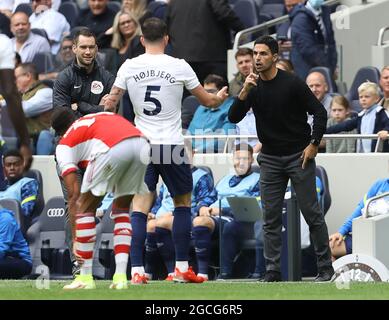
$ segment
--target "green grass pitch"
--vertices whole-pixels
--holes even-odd
[[[0,300],[8,299],[17,300],[21,299],[28,300],[65,300],[69,299],[74,300],[86,299],[91,300],[147,300],[151,299],[156,300],[267,300],[318,300],[330,300],[359,299],[365,300],[374,299],[382,299],[389,300],[389,283],[351,283],[349,288],[340,289],[333,283],[293,282],[272,283],[211,281],[201,284],[179,284],[161,281],[152,281],[146,285],[129,286],[127,290],[120,291],[108,290],[110,281],[96,281],[96,290],[84,290],[66,291],[61,288],[68,282],[60,281],[50,281],[50,289],[38,289],[36,281],[12,280],[2,280],[0,284]],[[38,281],[38,285],[43,283]]]

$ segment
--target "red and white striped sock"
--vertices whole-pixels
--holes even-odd
[[[81,275],[92,274],[93,252],[96,239],[96,227],[95,218],[93,213],[81,213],[76,215],[76,236],[75,240],[76,248],[76,253],[83,259],[83,263],[80,270]]]
[[[112,217],[115,223],[114,230],[114,238],[113,236],[116,268],[115,273],[126,273],[131,242],[132,236],[132,230],[129,213],[129,208],[113,208],[112,213]]]

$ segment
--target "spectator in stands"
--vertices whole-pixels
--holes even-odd
[[[116,72],[126,59],[130,59],[135,57],[146,52],[140,41],[140,26],[138,21],[132,13],[125,11],[119,11],[116,15],[114,20],[111,34],[105,34],[110,40],[111,46],[114,50],[114,54],[108,58],[112,61],[109,63],[114,64],[114,68],[111,68]]]
[[[64,70],[60,72],[54,84],[53,95],[53,107],[64,107],[71,108],[75,113],[79,117],[90,113],[94,113],[104,111],[103,102],[103,98],[109,93],[114,81],[114,76],[104,69],[96,60],[97,48],[95,35],[87,28],[83,28],[78,30],[73,41],[73,51],[75,54],[75,58],[72,64],[68,65]]]
[[[89,28],[95,35],[98,40],[101,36],[102,41],[98,41],[98,47],[101,49],[110,47],[110,42],[103,37],[105,32],[110,28],[111,28],[116,14],[116,12],[107,6],[108,0],[88,0],[88,8],[81,10],[78,17],[76,21],[76,26],[84,26]]]
[[[22,62],[31,62],[37,52],[50,52],[51,49],[47,39],[39,35],[37,35],[31,32],[31,26],[29,21],[29,17],[23,12],[17,12],[12,15],[11,20],[11,30],[14,36],[12,40],[14,51],[18,52],[22,58]]]
[[[320,101],[325,108],[327,112],[328,115],[330,115],[330,107],[332,99],[332,97],[328,92],[328,85],[326,79],[322,73],[314,71],[314,72],[309,73],[309,74],[306,79],[306,83],[311,90],[319,101]]]
[[[23,157],[19,150],[9,150],[4,153],[3,162],[4,171],[7,183],[7,187],[4,191],[0,191],[0,199],[13,199],[19,201],[24,216],[28,217],[32,217],[33,210],[34,210],[38,194],[38,188],[39,190],[38,182],[34,179],[22,176],[24,168],[23,163]]]
[[[151,275],[154,271],[153,267],[156,262],[156,254],[159,252],[163,259],[168,272],[168,276],[165,280],[172,281],[174,276],[175,256],[174,245],[172,237],[173,216],[174,206],[173,199],[166,187],[163,183],[159,191],[159,195],[149,215],[147,226],[146,249],[146,254],[145,258],[146,262],[145,269],[146,274],[151,280]],[[197,216],[202,207],[207,207],[216,201],[216,195],[213,189],[214,183],[212,175],[206,171],[191,164],[192,169],[193,185],[193,192],[191,198],[191,211],[192,219]],[[192,154],[189,160],[192,164],[193,153],[188,151],[188,155]],[[150,217],[155,217],[151,220]]]
[[[389,111],[389,65],[384,67],[383,67],[382,71],[381,69],[380,81],[379,83],[383,93],[383,98],[380,100],[379,105],[383,106],[385,109]]]
[[[177,0],[171,0],[168,5],[166,16],[166,20],[168,27],[168,33],[170,37],[170,42],[172,46],[172,55],[176,57],[185,59],[191,66],[202,84],[207,74],[217,74],[227,79],[227,49],[231,46],[230,35],[230,30],[239,31],[245,28],[244,26],[238,17],[237,17],[227,1],[189,0],[185,1]]]
[[[30,145],[29,137],[24,115],[21,103],[21,99],[16,87],[14,74],[15,58],[15,52],[12,47],[12,41],[5,35],[0,33],[0,94],[8,107],[8,113],[12,124],[19,138],[20,148],[24,161],[25,170],[29,169],[33,160]],[[0,190],[4,190],[5,184],[2,163],[0,160]],[[0,148],[0,157],[2,153],[2,148]],[[2,105],[4,107],[3,102]]]
[[[31,273],[32,269],[32,260],[28,244],[27,243],[23,236],[18,223],[16,220],[13,212],[7,209],[2,208],[0,211],[0,279],[19,279]]]
[[[276,64],[278,57],[278,42],[270,36],[262,36],[254,42],[254,53],[255,71],[247,77],[243,88],[230,109],[229,118],[231,122],[236,123],[240,121],[249,109],[253,109],[256,120],[258,136],[262,144],[262,148],[257,160],[260,165],[261,183],[261,197],[264,210],[264,249],[266,260],[266,273],[264,278],[265,282],[281,281],[280,267],[282,216],[282,203],[288,180],[292,180],[302,213],[310,228],[317,258],[318,274],[314,281],[329,281],[334,273],[331,262],[327,227],[317,200],[315,190],[315,171],[316,167],[314,159],[317,154],[320,141],[325,130],[327,119],[326,111],[310,90],[306,84],[295,75],[276,68]],[[307,122],[307,113],[313,114],[313,130]]]
[[[145,0],[122,0],[122,10],[130,12],[139,22],[141,25],[148,18],[152,17],[152,13],[147,10],[147,1]]]
[[[327,127],[330,127],[339,123],[350,120],[350,113],[351,109],[348,101],[345,97],[341,96],[334,96],[331,103],[330,112],[330,117],[327,122]],[[356,139],[326,139],[325,141],[326,153],[354,153],[356,149]],[[354,129],[343,133],[356,134],[358,130]]]
[[[39,74],[39,78],[40,80],[49,79],[56,79],[56,76],[57,78],[59,72],[72,63],[75,57],[75,55],[72,49],[73,43],[73,39],[69,36],[65,36],[61,41],[60,49],[56,56],[55,55],[54,64],[54,71],[52,72],[47,73],[43,74]]]
[[[330,17],[330,12],[329,8],[323,5],[324,0],[309,0],[304,4],[299,4],[290,12],[291,26],[291,37],[293,45],[291,51],[291,60],[294,66],[296,74],[302,79],[306,79],[310,69],[317,66],[324,66],[330,69],[335,80],[336,78],[337,54],[334,34]]]
[[[229,97],[218,108],[210,108],[200,105],[197,109],[189,126],[188,130],[191,135],[204,135],[227,134],[234,134],[236,130],[236,126],[228,121],[228,112],[230,107],[233,102],[233,98]],[[224,141],[220,141],[220,139],[195,139],[192,144],[197,153],[215,153],[223,151]],[[221,77],[214,74],[209,74],[204,81],[204,89],[211,93],[215,93],[222,89],[225,84],[225,80]]]
[[[114,76],[104,69],[96,60],[97,48],[95,35],[87,28],[82,28],[77,31],[73,40],[73,51],[75,55],[74,61],[58,74],[57,78],[54,83],[53,94],[53,107],[56,108],[60,107],[71,108],[77,117],[80,117],[92,113],[100,112],[104,110],[103,104],[105,96],[109,93],[114,81]],[[69,226],[67,223],[66,234],[67,244],[71,249],[71,236]],[[62,179],[60,178],[61,185],[65,200],[67,204],[67,191]],[[80,181],[82,177],[81,171],[78,171]],[[66,205],[66,216],[68,213],[68,209]],[[72,261],[75,263],[74,256]]]
[[[236,65],[238,72],[234,76],[234,78],[230,81],[229,86],[229,92],[230,96],[236,97],[239,93],[243,86],[245,79],[250,73],[253,67],[253,56],[252,49],[248,48],[239,48],[235,55]]]
[[[253,234],[254,229],[253,224],[237,224],[236,226],[243,231],[240,236],[236,236],[235,228],[226,228],[229,222],[233,221],[233,213],[230,208],[226,197],[240,196],[259,197],[259,174],[251,170],[251,166],[253,162],[253,149],[248,145],[243,143],[235,146],[233,158],[234,173],[225,176],[216,184],[215,191],[217,194],[217,200],[210,205],[201,207],[198,216],[193,221],[193,226],[192,233],[195,243],[195,247],[198,266],[198,276],[208,280],[208,270],[210,255],[210,246],[212,238],[218,238],[219,233],[220,223],[224,223],[222,238],[220,242],[222,246],[222,259],[228,256],[235,255],[240,242],[245,238],[244,234],[249,237]],[[221,271],[226,277],[230,277],[232,270],[227,270],[228,266],[232,268],[232,265],[222,263],[221,267]],[[222,217],[219,216],[219,200],[221,200]]]
[[[70,29],[70,26],[64,15],[55,10],[51,8],[52,6],[52,0],[40,0],[38,1],[33,1],[32,6],[33,12],[29,19],[32,28],[42,29],[46,31],[51,46],[51,50],[52,54],[57,54],[60,48],[60,42],[63,36],[69,33]]]
[[[361,216],[366,209],[365,208],[366,202],[371,198],[384,193],[389,192],[389,179],[380,179],[375,182],[370,188],[363,198],[358,204],[356,208],[352,214],[345,222],[336,233],[332,234],[329,238],[332,257],[333,257],[333,261],[347,254],[352,254],[352,221],[357,218]],[[387,213],[389,209],[388,206],[388,197],[375,201],[375,205],[378,210],[374,214]],[[374,202],[373,202],[369,208],[371,208],[374,206]]]
[[[389,119],[383,107],[378,105],[379,96],[380,98],[378,85],[372,82],[364,82],[358,87],[359,98],[359,102],[363,110],[356,117],[327,128],[326,133],[338,133],[344,131],[350,131],[356,129],[358,134],[373,134],[377,133],[381,139],[387,139],[389,128]],[[357,152],[367,153],[368,152],[374,152],[377,141],[368,139],[359,139],[357,142]],[[383,152],[389,152],[389,146],[386,140],[383,147]]]
[[[291,34],[290,20],[289,20],[277,26],[277,38],[279,46],[280,53],[280,57],[284,58],[285,59],[290,59],[290,52],[292,47]],[[284,0],[284,10],[285,14],[290,14],[295,7],[299,4],[305,1],[303,0]]]
[[[52,102],[53,98],[53,90],[45,84],[38,80],[38,74],[35,67],[32,63],[23,63],[15,69],[15,73],[16,83],[18,90],[22,95],[22,105],[24,113],[26,117],[26,122],[30,137],[32,139],[35,152],[38,155],[48,155],[53,154],[53,141],[54,137],[50,130],[51,125],[50,122],[53,106]]]

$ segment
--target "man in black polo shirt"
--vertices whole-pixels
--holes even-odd
[[[269,36],[263,36],[255,41],[253,53],[256,73],[251,73],[246,79],[242,89],[229,112],[229,120],[234,123],[241,121],[251,106],[256,119],[258,137],[262,144],[262,149],[257,161],[260,165],[260,185],[262,202],[264,209],[264,251],[266,262],[265,282],[281,281],[280,264],[281,248],[282,208],[286,187],[290,178],[295,189],[299,206],[309,227],[318,260],[318,275],[315,281],[329,281],[334,273],[328,241],[328,230],[317,200],[315,181],[315,157],[318,151],[318,145],[326,129],[327,114],[325,109],[312,93],[305,83],[296,76],[276,68],[276,63],[278,56],[278,45],[276,40]],[[307,120],[307,113],[313,115],[313,128],[312,132]]]

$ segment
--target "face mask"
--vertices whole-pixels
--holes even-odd
[[[309,1],[313,8],[317,10],[323,5],[324,1],[325,0],[309,0]]]

